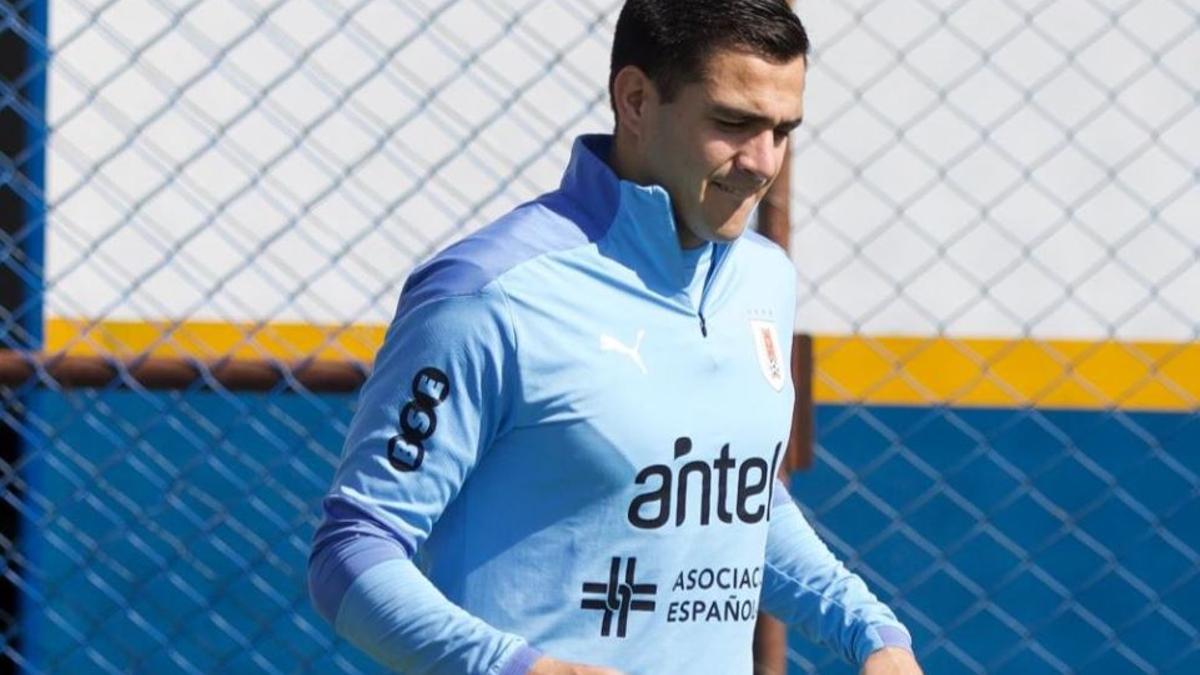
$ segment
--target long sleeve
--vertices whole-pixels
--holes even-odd
[[[309,562],[309,592],[319,613],[332,624],[336,632],[386,666],[412,675],[461,673],[487,675],[522,675],[539,655],[521,637],[500,631],[472,616],[443,596],[411,561],[494,438],[511,424],[515,344],[505,298],[495,283],[463,292],[461,277],[449,280],[435,268],[416,275],[404,292],[372,374],[364,386],[331,489],[323,503],[324,519],[316,534]]]
[[[861,664],[872,651],[888,646],[900,647],[911,650],[911,638],[907,630],[890,609],[873,595],[861,578],[849,571],[829,550],[804,517],[782,484],[777,483],[768,536],[762,598],[763,608],[784,622],[798,628],[811,639],[825,644],[851,663]]]

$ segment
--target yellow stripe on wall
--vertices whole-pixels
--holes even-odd
[[[1112,408],[1175,411],[1200,409],[1200,343],[928,338],[815,335],[813,396],[818,403],[862,403],[876,405],[946,405],[981,407],[1040,407],[1094,409]],[[286,360],[309,358],[371,362],[387,328],[381,325],[321,326],[308,324],[192,322],[94,322],[54,318],[47,324],[47,351],[85,355],[104,354],[125,357],[149,353],[156,356],[214,358],[232,355],[244,359],[276,358]]]
[[[1034,406],[1060,408],[1099,409],[1112,408],[1171,411],[1200,409],[1200,343],[975,339],[844,336],[814,336],[814,397],[818,402],[910,405],[944,404],[958,406],[1014,407]]]
[[[239,359],[269,359],[294,360],[314,357],[323,360],[354,360],[370,363],[383,340],[386,325],[322,326],[307,324],[271,323],[261,324],[188,321],[180,323],[160,322],[128,322],[112,321],[96,322],[66,319],[49,319],[46,328],[47,352],[65,352],[77,355],[103,354],[124,357],[147,354],[164,357],[195,357],[208,359],[229,356]]]

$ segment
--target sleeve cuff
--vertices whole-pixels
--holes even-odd
[[[907,630],[900,626],[892,625],[877,625],[869,628],[866,633],[866,639],[857,659],[861,665],[872,652],[888,647],[901,648],[913,653],[912,639]]]
[[[512,653],[495,675],[525,675],[536,661],[543,655],[542,652],[526,644],[523,644]]]

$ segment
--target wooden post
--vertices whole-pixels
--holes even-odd
[[[793,411],[792,428],[787,451],[780,467],[780,477],[786,485],[792,471],[810,468],[812,461],[812,341],[810,336],[798,334],[793,338],[792,361],[792,373],[796,397]],[[758,231],[786,250],[790,250],[790,194],[791,150],[789,146],[783,168],[759,207]],[[787,675],[787,644],[786,625],[772,617],[760,613],[755,629],[754,646],[755,675]],[[793,326],[784,326],[783,330],[794,330]]]
[[[792,428],[785,457],[780,467],[780,477],[787,486],[791,471],[810,468],[812,461],[812,342],[810,336],[796,334],[793,339],[792,358],[792,373],[796,396],[793,411]],[[790,141],[783,167],[759,207],[758,231],[790,253],[791,226],[790,213],[790,184],[792,151]],[[786,625],[772,617],[760,613],[755,629],[754,648],[755,675],[787,675],[787,644]],[[782,328],[794,331],[793,325]]]

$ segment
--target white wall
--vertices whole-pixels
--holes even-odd
[[[51,316],[166,319],[386,322],[408,269],[438,247],[556,184],[574,134],[612,126],[603,89],[616,4],[611,0],[388,0],[286,0],[275,4],[248,0],[55,0],[50,9],[54,61],[49,78],[48,312]],[[801,2],[798,8],[815,42],[804,127],[797,133],[793,200],[801,327],[815,331],[1200,339],[1200,36],[1196,2],[1144,1],[1122,5],[1062,0],[1025,18],[1019,2]]]
[[[1200,3],[1157,0],[1130,2],[1063,0],[1055,3],[978,1],[970,2],[800,3],[819,52],[811,70],[807,115],[812,121],[799,133],[794,196],[795,254],[800,270],[800,323],[813,330],[1053,337],[1200,339],[1200,29]]]

